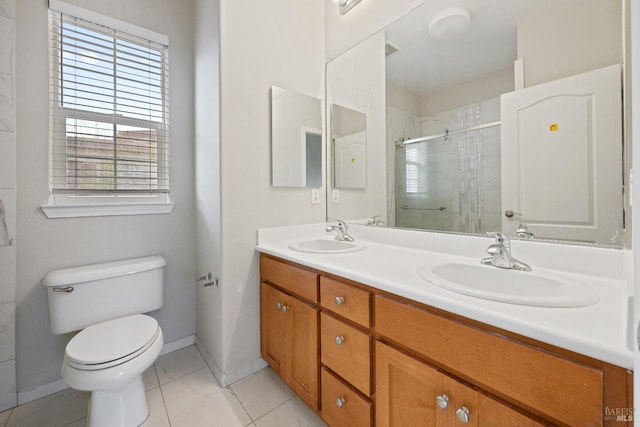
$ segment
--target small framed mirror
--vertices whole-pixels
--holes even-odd
[[[272,186],[277,187],[322,187],[323,176],[322,159],[323,148],[322,143],[322,100],[278,87],[272,86],[271,94],[272,120],[271,134],[272,150]]]
[[[367,140],[366,129],[366,114],[337,104],[332,104],[330,109],[331,121],[333,188],[366,189],[367,152],[366,147]]]

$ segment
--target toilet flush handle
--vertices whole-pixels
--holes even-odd
[[[68,293],[73,292],[74,288],[72,286],[68,286],[66,287],[55,287],[53,288],[53,292],[63,292]]]

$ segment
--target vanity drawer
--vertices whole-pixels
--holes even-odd
[[[525,407],[534,414],[544,415],[570,425],[600,425],[603,417],[603,370],[587,365],[513,339],[444,317],[418,307],[375,295],[375,332],[383,339],[388,339],[460,377],[521,407]]]
[[[371,336],[324,313],[321,313],[321,362],[369,397],[371,390]]]
[[[260,261],[260,273],[261,279],[300,296],[315,303],[318,303],[318,275],[314,272],[292,265],[277,261],[269,257],[261,256]]]
[[[371,426],[372,416],[372,403],[362,397],[339,379],[322,367],[321,378],[321,398],[322,406],[321,415],[325,422],[331,426],[367,427]]]
[[[344,283],[325,276],[320,276],[320,303],[322,307],[346,318],[366,328],[370,328],[370,308],[371,294],[367,291]]]

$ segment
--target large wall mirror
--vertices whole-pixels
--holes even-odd
[[[437,0],[427,1],[327,64],[327,102],[364,107],[369,124],[372,116],[384,110],[384,123],[373,131],[368,127],[367,158],[378,170],[369,169],[369,176],[385,177],[374,186],[367,180],[367,204],[357,192],[342,191],[340,203],[349,204],[351,198],[361,199],[347,212],[338,204],[328,203],[328,218],[363,218],[383,214],[387,225],[407,228],[476,234],[499,230],[513,236],[520,222],[527,224],[536,238],[623,247],[628,245],[626,232],[630,215],[625,215],[624,185],[630,169],[630,156],[625,156],[624,126],[626,109],[621,96],[626,59],[624,25],[628,0]]]
[[[278,87],[272,86],[271,94],[272,120],[272,185],[278,187],[322,187],[322,108],[321,100],[316,98]]]

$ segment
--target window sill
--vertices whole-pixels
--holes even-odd
[[[130,203],[108,203],[100,204],[98,203],[57,205],[53,204],[41,205],[41,209],[48,219],[64,218],[87,217],[110,216],[137,215],[162,214],[167,214],[172,212],[175,204],[172,202],[148,203],[138,202]]]

